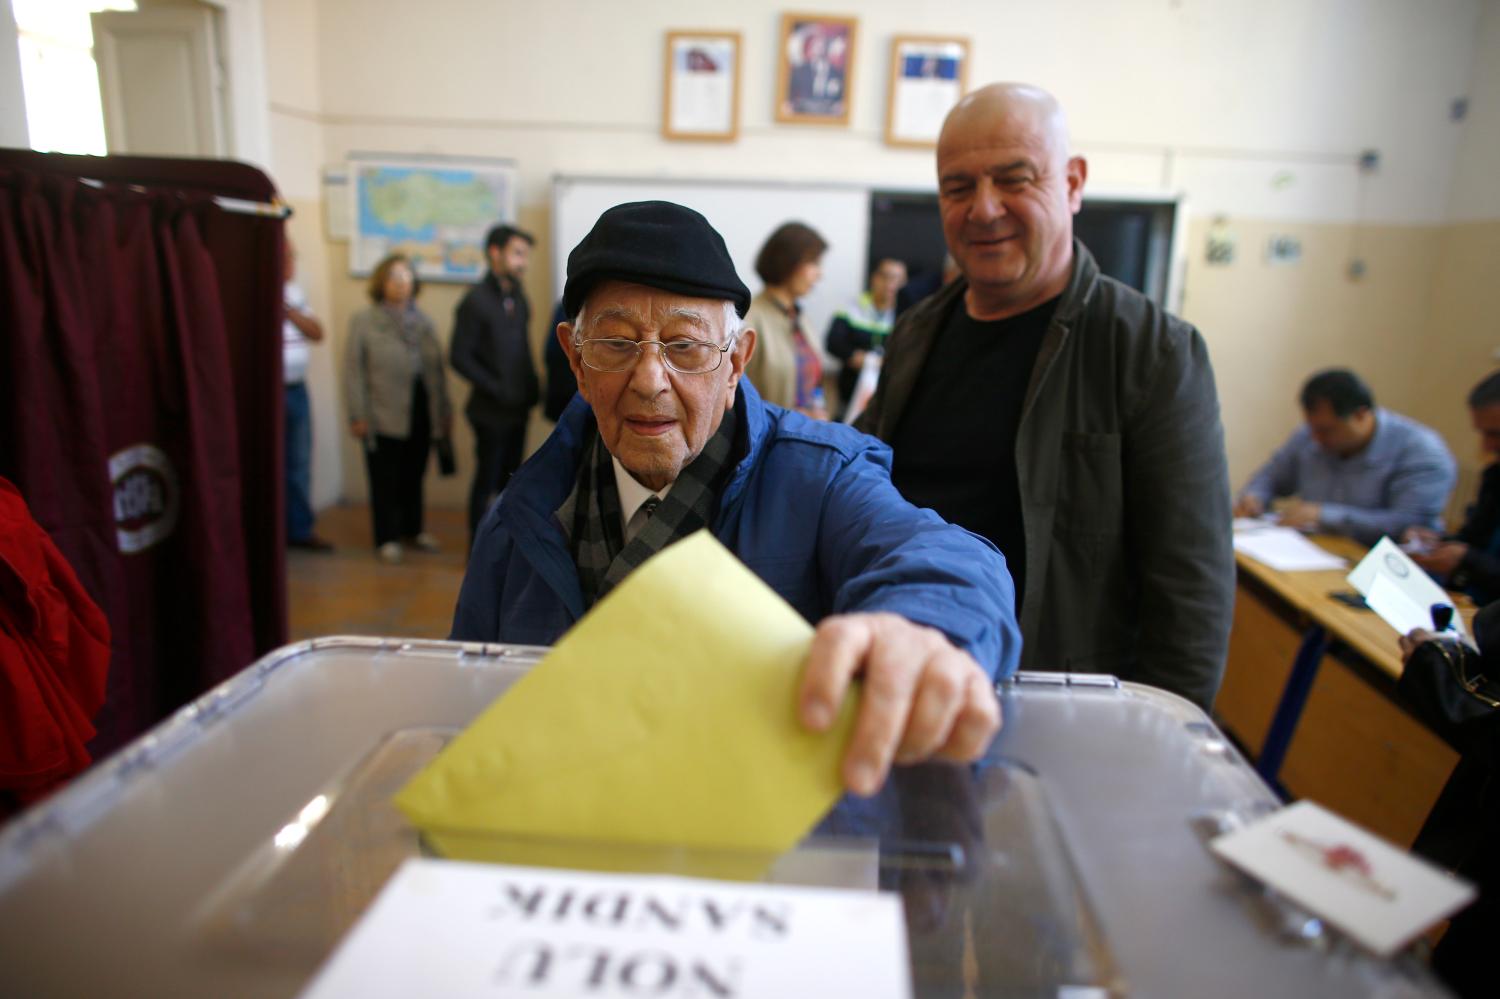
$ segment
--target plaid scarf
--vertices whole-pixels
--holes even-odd
[[[669,545],[710,524],[733,448],[736,420],[734,409],[729,410],[701,453],[681,471],[672,488],[629,544],[625,543],[622,512],[615,482],[611,455],[596,432],[581,461],[574,490],[555,515],[568,532],[570,548],[577,570],[586,608],[591,607],[638,566]]]

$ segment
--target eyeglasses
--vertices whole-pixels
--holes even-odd
[[[657,346],[665,366],[680,373],[699,374],[712,372],[721,365],[724,353],[733,348],[735,342],[733,338],[724,346],[702,341],[685,339],[662,342],[655,340],[639,341],[622,338],[595,338],[575,341],[584,365],[602,372],[619,372],[632,369],[641,357],[646,346]]]

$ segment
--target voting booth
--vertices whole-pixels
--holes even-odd
[[[761,883],[895,893],[904,920],[907,952],[893,956],[916,996],[1343,996],[1443,994],[1413,955],[1378,960],[1212,857],[1205,838],[1278,807],[1274,795],[1198,708],[1170,694],[1100,676],[1024,674],[1002,686],[1005,726],[983,761],[973,767],[926,766],[899,771],[881,795],[867,802],[847,801],[794,850],[772,858],[706,857],[701,851],[616,849],[607,843],[564,845],[563,866],[588,871],[700,874],[739,866]],[[431,849],[391,804],[391,796],[482,710],[539,661],[542,648],[331,637],[267,655],[0,833],[0,994],[32,997],[94,995],[283,997],[301,995],[399,867]],[[660,952],[652,976],[609,994],[716,995],[710,978],[673,990]],[[839,981],[809,982],[807,994],[840,995]]]

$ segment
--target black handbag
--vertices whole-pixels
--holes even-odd
[[[1472,731],[1500,714],[1500,682],[1484,673],[1485,663],[1479,652],[1464,643],[1446,639],[1436,639],[1422,643],[1412,653],[1397,683],[1398,696],[1430,727],[1454,748],[1462,752],[1471,738]]]
[[[440,475],[444,477],[453,477],[456,473],[456,463],[451,439],[447,437],[435,439],[434,444]]]

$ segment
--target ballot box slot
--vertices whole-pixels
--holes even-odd
[[[1036,688],[1078,688],[1105,691],[1116,691],[1121,689],[1121,681],[1111,674],[1099,673],[1079,673],[1044,671],[1019,671],[997,683],[997,687],[1018,686]]]

